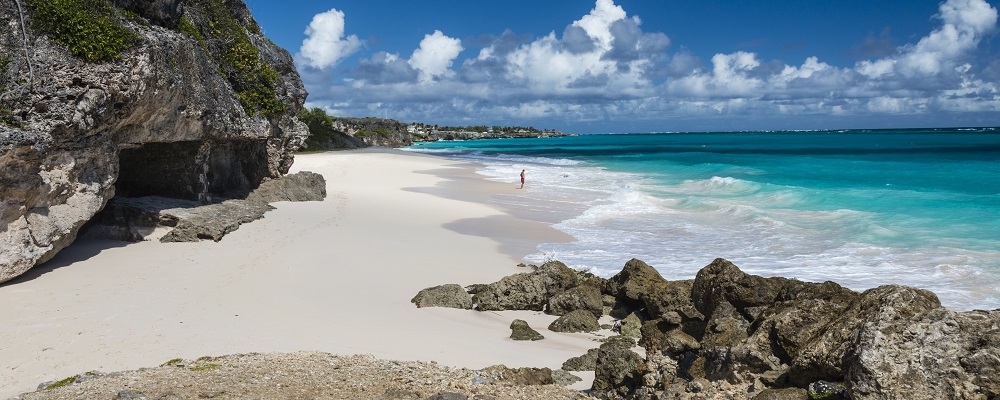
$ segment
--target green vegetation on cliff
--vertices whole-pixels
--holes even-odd
[[[31,25],[37,30],[47,34],[56,42],[65,46],[75,55],[89,62],[113,61],[120,59],[122,52],[134,46],[140,39],[138,35],[123,25],[118,10],[112,6],[109,0],[27,0],[33,12]]]
[[[318,151],[342,148],[351,148],[364,147],[365,145],[360,139],[356,139],[345,133],[333,127],[333,119],[329,116],[320,108],[307,109],[303,108],[297,115],[300,120],[308,126],[309,130],[309,135],[305,142],[305,148],[311,151]]]
[[[248,29],[240,24],[231,12],[221,0],[196,0],[187,2],[187,8],[178,28],[198,41],[208,52],[218,65],[221,73],[228,79],[247,114],[277,115],[285,112],[289,107],[278,99],[276,87],[280,82],[278,73],[261,59],[258,49],[248,35],[248,30],[254,33],[259,33],[259,26],[252,24]]]

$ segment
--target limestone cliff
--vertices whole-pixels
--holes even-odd
[[[292,164],[293,155],[309,132],[295,116],[307,96],[289,53],[273,44],[262,32],[241,0],[0,0],[0,109],[0,282],[6,281],[47,260],[73,241],[82,225],[94,216],[115,194],[133,196],[157,195],[183,199],[209,201],[244,196],[265,180],[285,174]]]

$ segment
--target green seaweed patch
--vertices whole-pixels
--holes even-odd
[[[73,383],[77,379],[79,375],[74,375],[48,385],[43,390],[48,390],[57,388],[69,385]]]
[[[135,46],[140,39],[138,35],[121,24],[119,14],[108,0],[29,0],[28,3],[33,12],[32,25],[36,30],[46,33],[56,42],[67,47],[71,53],[89,62],[99,62],[120,60],[122,52]]]
[[[193,14],[198,11],[204,16],[204,24],[196,25],[193,20],[188,28],[180,25],[179,29],[198,39],[194,31],[198,31],[205,40],[206,48],[218,65],[220,72],[231,84],[244,110],[250,115],[278,115],[286,112],[289,107],[278,99],[277,90],[280,80],[274,69],[262,60],[257,47],[251,42],[248,32],[258,33],[261,29],[254,23],[248,28],[243,27],[220,0],[198,0],[189,4],[189,11]]]
[[[196,366],[189,368],[193,371],[201,371],[214,370],[218,369],[222,367],[220,364],[212,363]]]
[[[174,358],[160,365],[162,367],[167,366],[171,366],[182,363],[184,359],[178,358]]]

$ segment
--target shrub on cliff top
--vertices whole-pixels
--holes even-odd
[[[241,25],[221,0],[197,0],[189,2],[179,29],[195,38],[216,62],[220,71],[232,85],[245,111],[250,115],[258,114],[273,115],[284,113],[289,107],[278,99],[276,88],[280,81],[278,74],[269,65],[262,61],[257,47],[253,45],[248,35],[248,29]],[[259,32],[259,27],[252,23],[249,30],[255,33]]]
[[[118,13],[108,0],[29,0],[28,3],[33,11],[32,25],[36,30],[46,33],[56,42],[66,46],[75,56],[80,57],[89,62],[111,61],[120,59],[121,52],[134,46],[140,37],[120,23]]]

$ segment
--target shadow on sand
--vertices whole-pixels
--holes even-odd
[[[50,260],[40,265],[35,266],[23,274],[13,279],[0,284],[0,289],[33,280],[45,274],[61,268],[69,266],[77,262],[89,259],[108,249],[123,247],[131,243],[121,241],[97,239],[79,239],[63,250]]]

